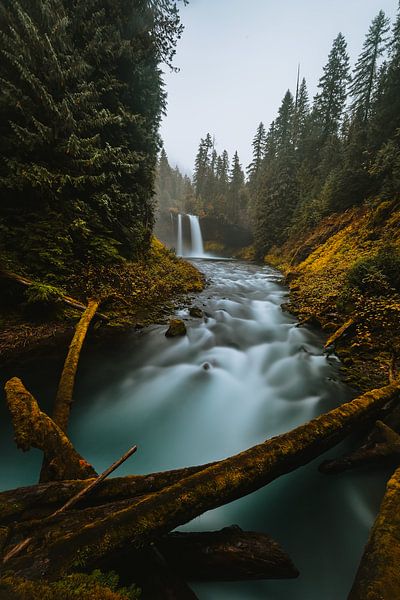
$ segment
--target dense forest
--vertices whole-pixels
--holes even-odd
[[[158,129],[166,98],[161,79],[160,63],[172,61],[175,43],[182,31],[175,2],[75,1],[47,0],[34,2],[2,2],[1,19],[1,71],[2,89],[0,99],[1,155],[1,254],[10,266],[21,266],[35,273],[65,273],[86,264],[103,264],[125,258],[134,258],[149,248],[153,223],[154,168],[160,143]]]

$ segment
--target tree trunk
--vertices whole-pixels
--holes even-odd
[[[57,480],[74,479],[84,479],[95,476],[96,472],[90,464],[76,451],[68,438],[60,428],[44,413],[40,409],[35,399],[26,389],[19,378],[11,378],[5,385],[6,399],[11,413],[17,446],[26,452],[32,447],[42,450],[52,472],[52,478]]]
[[[397,395],[400,385],[396,383],[380,389],[371,391],[297,428],[211,466],[155,493],[138,500],[131,505],[105,517],[91,521],[85,527],[55,528],[53,538],[44,540],[35,539],[35,546],[31,551],[10,561],[7,566],[15,572],[33,579],[39,577],[53,579],[76,568],[93,568],[105,557],[115,554],[129,543],[137,549],[207,511],[242,497],[266,485],[278,477],[309,462],[344,439],[349,433],[375,419],[383,407]]]
[[[400,598],[400,471],[400,467],[394,473],[388,483],[385,495],[378,515],[372,529],[352,588],[348,600],[394,600]]]
[[[90,324],[99,306],[100,302],[97,300],[89,299],[88,305],[76,327],[64,365],[57,392],[52,418],[55,423],[66,433],[68,424],[71,407],[73,400],[73,392],[76,374],[81,350]],[[41,482],[46,480],[41,478]]]

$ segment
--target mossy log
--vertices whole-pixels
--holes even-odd
[[[54,481],[0,492],[0,525],[7,525],[13,522],[22,522],[45,517],[51,514],[71,498],[84,489],[93,479],[86,479],[85,481],[77,480]],[[161,472],[151,473],[147,475],[133,475],[122,477],[116,477],[102,482],[100,486],[91,494],[79,502],[79,508],[93,507],[130,499],[156,492],[164,488],[174,484],[216,463],[210,463],[202,465]]]
[[[266,534],[243,531],[239,526],[230,526],[219,531],[203,532],[175,532],[168,535],[157,542],[157,547],[166,559],[169,565],[181,575],[190,581],[230,581],[297,578],[299,573],[288,555],[276,541]]]
[[[98,309],[100,302],[99,300],[89,299],[87,307],[77,325],[74,333],[63,368],[58,388],[52,416],[53,421],[65,432],[67,432],[69,418],[71,407],[73,400],[73,392],[77,368],[82,347],[90,324]]]
[[[29,287],[37,283],[28,278],[6,270],[0,268],[0,279],[4,279],[12,281],[24,287]],[[80,311],[84,311],[88,308],[85,304],[69,296],[61,294],[59,299],[64,303],[72,308],[76,309]],[[101,313],[97,312],[95,318],[103,321],[108,322],[109,318],[105,315]]]
[[[400,459],[400,436],[393,428],[398,429],[400,424],[399,420],[400,414],[399,408],[397,405],[394,410],[390,412],[383,422],[378,420],[365,440],[360,447],[337,458],[324,461],[319,467],[319,471],[325,474],[336,474],[359,467],[381,465],[397,464]]]
[[[63,527],[54,528],[52,539],[35,539],[34,547],[7,564],[14,572],[32,579],[43,577],[54,579],[76,568],[93,568],[100,560],[113,555],[129,544],[138,549],[208,510],[215,508],[244,496],[266,485],[277,478],[309,462],[344,439],[349,433],[375,419],[382,408],[398,394],[400,385],[396,383],[371,391],[287,433],[275,437],[236,455],[221,461],[155,493],[134,501],[129,506],[88,523],[85,527],[73,525],[69,528]]]
[[[378,515],[372,528],[353,586],[347,600],[394,600],[400,598],[400,471],[400,467],[394,473],[388,483],[385,495]]]
[[[326,349],[333,345],[346,333],[355,325],[356,321],[354,318],[350,318],[338,329],[330,336],[326,342],[324,347]]]
[[[65,434],[53,421],[50,417],[41,411],[36,400],[24,386],[21,380],[15,377],[6,382],[5,389],[8,407],[11,413],[17,446],[25,452],[32,447],[42,450],[52,474],[52,479],[58,480],[73,479],[86,479],[97,475],[95,470],[74,448],[72,444]]]

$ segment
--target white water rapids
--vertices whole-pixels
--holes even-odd
[[[205,320],[190,318],[185,308],[177,313],[187,320],[188,336],[177,339],[164,338],[165,326],[154,326],[86,354],[80,369],[70,434],[77,449],[101,472],[135,443],[140,449],[116,474],[142,473],[199,464],[226,457],[300,424],[348,399],[350,394],[338,378],[338,364],[335,358],[328,359],[323,355],[321,338],[310,330],[298,326],[294,318],[280,308],[288,293],[280,283],[280,275],[271,268],[236,262],[198,261],[198,265],[211,283],[194,301],[206,312]],[[192,585],[201,600],[345,600],[384,488],[384,473],[356,472],[339,476],[323,476],[317,470],[319,460],[281,478],[254,494],[203,515],[183,528],[190,530],[217,529],[235,523],[244,529],[269,532],[288,551],[301,574],[297,580],[241,583],[205,583]],[[41,457],[20,454],[14,449],[10,427],[0,439],[2,455],[8,459],[1,474],[3,489],[36,481]],[[28,386],[41,397],[37,371],[32,370],[24,374]]]

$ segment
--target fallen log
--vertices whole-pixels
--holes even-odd
[[[29,287],[38,283],[28,278],[6,270],[0,268],[0,279],[4,279],[12,281],[24,287]],[[85,304],[69,296],[60,294],[60,300],[64,303],[71,307],[80,311],[84,311],[88,308]],[[101,313],[96,313],[96,318],[108,322],[110,318]]]
[[[136,445],[132,447],[121,457],[95,479],[91,479],[87,485],[75,495],[66,502],[63,506],[59,508],[45,519],[42,519],[41,526],[45,522],[46,525],[62,513],[69,509],[76,504],[84,497],[90,494],[95,489],[114,471],[134,453],[138,450]],[[32,537],[27,537],[12,548],[9,551],[3,558],[3,563],[7,562],[11,558],[16,556],[25,549],[27,548],[32,541]]]
[[[84,480],[69,480],[57,482],[49,482],[15,489],[0,493],[0,525],[7,525],[15,521],[20,523],[34,519],[40,519],[49,515],[71,498],[86,488],[87,484],[97,480],[92,478]],[[91,495],[80,499],[79,508],[93,507],[110,503],[131,499],[158,491],[175,483],[216,463],[210,463],[202,465],[161,472],[151,473],[147,475],[134,475],[112,478],[103,482]]]
[[[73,392],[78,364],[81,350],[90,324],[98,309],[100,301],[98,300],[89,299],[87,307],[77,325],[68,352],[63,368],[57,392],[52,418],[55,423],[65,432],[67,432],[69,418],[71,407],[73,400]]]
[[[42,577],[53,579],[76,568],[92,568],[101,560],[118,552],[129,544],[138,549],[208,510],[215,508],[244,496],[266,485],[278,477],[309,462],[344,439],[349,433],[375,419],[382,408],[398,394],[400,384],[396,383],[371,391],[293,430],[217,463],[155,493],[132,502],[130,506],[99,519],[95,519],[84,527],[78,526],[54,528],[52,540],[35,539],[35,545],[30,551],[11,560],[8,565],[14,572],[32,579]]]
[[[400,459],[400,436],[390,427],[384,421],[377,421],[373,429],[365,441],[360,447],[337,458],[324,461],[319,467],[319,471],[325,474],[336,474],[359,467],[379,465],[383,465],[396,464]],[[396,409],[386,418],[387,422],[398,424],[398,410]]]
[[[377,517],[373,526],[358,569],[354,583],[347,600],[394,600],[400,597],[400,472],[400,468],[395,471],[390,479]]]
[[[156,548],[164,558],[170,569],[184,579],[191,581],[240,581],[295,578],[300,574],[288,555],[276,541],[266,534],[243,531],[237,524],[218,531],[196,532],[177,532],[171,533],[156,541]],[[136,583],[142,585],[152,573],[147,573],[148,566],[147,551],[136,551],[126,547],[122,553],[100,565],[103,571],[117,570],[125,584]]]
[[[329,337],[324,346],[325,349],[329,348],[329,347],[334,345],[339,339],[355,325],[356,321],[354,318],[350,318],[338,329]]]
[[[95,470],[75,449],[70,441],[61,429],[44,413],[40,409],[35,399],[24,386],[21,380],[15,377],[6,382],[5,388],[7,403],[11,414],[17,446],[25,452],[32,447],[42,450],[52,472],[53,478],[57,480],[74,479],[85,479],[96,475]]]
[[[219,531],[190,533],[180,532],[174,532],[157,541],[157,547],[163,555],[170,566],[184,577],[190,581],[229,581],[296,578],[300,574],[287,554],[276,541],[266,534],[243,531],[239,526],[230,526]]]

